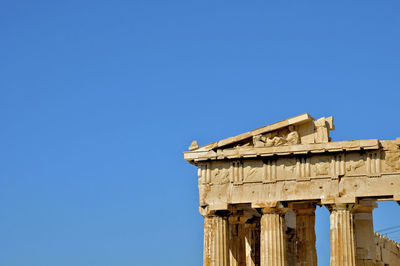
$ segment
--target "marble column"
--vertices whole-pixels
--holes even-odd
[[[317,266],[316,240],[315,227],[315,205],[311,203],[299,203],[297,204],[293,204],[293,209],[296,214],[296,237],[297,241],[296,248],[297,246],[296,265],[299,266]]]
[[[355,209],[354,214],[355,231],[356,253],[356,260],[357,266],[370,266],[375,265],[376,259],[376,251],[375,238],[373,226],[373,217],[372,213],[373,209],[377,207],[376,201],[372,200],[360,200]]]
[[[229,217],[229,260],[230,266],[246,266],[246,248],[245,237],[246,239],[245,223],[248,218],[243,216],[239,214],[231,214]]]
[[[331,246],[330,263],[331,266],[355,266],[355,242],[354,231],[353,204],[336,204],[330,206],[330,242]]]
[[[245,224],[245,233],[246,231],[245,240],[246,266],[254,266],[259,265],[259,224],[256,220],[252,222],[248,223]]]
[[[227,241],[228,235],[228,227],[227,218],[222,216],[214,215],[208,215],[204,217],[204,243],[203,266],[228,266],[228,245]]]
[[[263,208],[262,211],[261,223],[260,244],[260,250],[261,266],[287,266],[286,256],[285,233],[285,223],[284,214],[287,209],[275,207],[273,208]]]

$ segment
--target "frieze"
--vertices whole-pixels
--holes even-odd
[[[199,183],[203,185],[221,185],[232,183],[236,185],[240,185],[246,183],[271,183],[281,181],[306,181],[311,179],[326,178],[336,179],[344,177],[361,176],[378,177],[383,173],[400,172],[400,149],[383,151],[379,150],[365,152],[361,151],[340,152],[320,154],[300,154],[296,156],[289,155],[278,157],[272,159],[254,158],[235,160],[212,161],[198,164]]]
[[[392,151],[387,151],[383,154],[384,160],[384,171],[387,172],[396,172],[400,171],[400,151],[398,150],[390,150]]]
[[[228,165],[223,164],[219,164],[212,170],[211,177],[212,184],[220,185],[222,184],[226,184],[230,182],[230,170],[228,166]]]
[[[320,156],[312,156],[311,159],[311,175],[315,177],[328,177],[331,175],[330,172],[331,167],[330,166],[331,160],[331,156],[327,155],[322,155]]]
[[[262,182],[264,173],[264,162],[261,160],[253,160],[249,159],[251,160],[244,160],[244,182]]]

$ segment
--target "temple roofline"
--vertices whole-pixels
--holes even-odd
[[[306,122],[314,120],[312,116],[306,113],[287,119],[268,125],[246,132],[236,136],[231,137],[215,142],[210,143],[202,146],[196,149],[198,151],[208,151],[212,149],[220,148],[231,144],[245,140],[257,135],[262,134],[287,127],[293,125],[297,125],[302,124]]]
[[[340,152],[342,151],[369,150],[380,149],[380,141],[377,139],[369,139],[367,140],[341,141],[324,143],[302,144],[286,146],[270,147],[237,147],[233,148],[203,151],[196,150],[194,151],[184,152],[184,159],[190,162],[192,161],[215,160],[245,158],[261,156],[259,157],[267,157],[277,155],[305,154],[310,153]]]

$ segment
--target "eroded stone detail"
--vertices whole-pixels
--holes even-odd
[[[196,140],[194,140],[189,147],[190,152],[191,151],[195,150],[199,148],[198,144]]]
[[[346,173],[350,174],[348,175],[353,175],[365,173],[366,172],[365,167],[366,156],[364,156],[357,154],[351,153],[346,155]]]
[[[281,131],[270,132],[263,135],[261,134],[253,136],[253,143],[254,147],[258,148],[261,147],[268,147],[286,145],[291,145],[300,144],[301,142],[299,134],[295,129],[294,126],[290,126],[286,129],[280,130]]]
[[[216,215],[210,216],[204,216],[204,245],[203,262],[204,266],[228,266],[228,256],[227,229],[228,227],[227,218]]]
[[[198,172],[199,182],[204,185],[211,183],[211,173],[210,164],[208,163],[201,163],[203,164],[199,164],[198,168]]]
[[[244,178],[245,176],[244,182],[262,182],[264,174],[264,162],[260,160],[248,160],[244,162]]]
[[[388,172],[396,172],[400,171],[400,151],[396,150],[390,150],[392,151],[387,151],[385,154],[385,171]]]
[[[331,160],[329,156],[319,156],[317,157],[312,157],[311,160],[311,168],[312,176],[318,177],[322,176],[326,176],[326,177],[330,175],[330,166]]]
[[[322,143],[330,141],[329,135],[329,131],[334,129],[333,121],[333,117],[329,117],[329,118],[322,117],[314,122],[316,130],[316,132],[315,139],[316,143]]]
[[[378,266],[395,265],[400,265],[400,243],[394,241],[375,232],[375,236],[374,240],[376,247],[376,265]]]
[[[231,170],[227,167],[223,165],[218,165],[220,166],[216,166],[215,169],[212,170],[212,177],[211,179],[213,184],[221,185],[222,184],[226,184],[230,182],[229,175],[230,177],[230,172]]]

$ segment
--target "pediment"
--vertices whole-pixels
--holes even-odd
[[[192,142],[189,148],[190,151],[201,152],[219,149],[226,149],[240,147],[249,147],[258,148],[273,147],[297,145],[302,144],[325,143],[330,142],[329,131],[334,130],[333,117],[323,117],[317,120],[308,114],[306,113],[285,120],[258,128],[245,133],[215,142],[199,147],[196,141]]]

